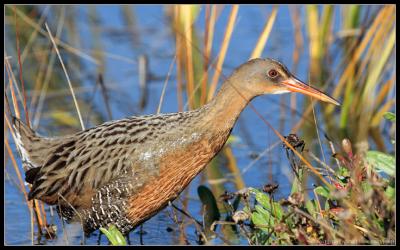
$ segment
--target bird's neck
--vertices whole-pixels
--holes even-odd
[[[231,130],[240,114],[254,96],[252,96],[244,92],[240,92],[240,90],[232,83],[228,79],[221,87],[219,91],[210,102],[206,105],[207,113],[206,115],[212,129],[219,130]]]

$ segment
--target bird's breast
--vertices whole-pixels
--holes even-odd
[[[175,141],[176,145],[170,145],[170,149],[162,154],[159,159],[159,174],[147,182],[143,189],[131,198],[129,203],[130,205],[128,216],[134,223],[138,223],[146,219],[167,205],[169,201],[174,200],[184,189],[218,152],[225,143],[230,131],[214,134],[214,133],[198,135],[193,134],[185,139],[187,141]],[[145,152],[142,157],[147,157]]]

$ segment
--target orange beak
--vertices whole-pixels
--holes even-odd
[[[286,86],[289,91],[301,93],[315,98],[322,101],[334,104],[340,106],[340,104],[338,101],[319,90],[308,85],[292,76],[292,77],[287,80],[281,82],[285,86]]]

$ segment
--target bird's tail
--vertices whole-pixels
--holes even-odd
[[[43,164],[47,157],[58,140],[55,140],[38,135],[38,134],[19,119],[15,117],[12,117],[12,121],[13,127],[15,134],[15,141],[17,149],[21,157],[24,170],[26,173],[28,180],[28,171],[33,169],[40,168]],[[32,171],[35,172],[39,169]]]

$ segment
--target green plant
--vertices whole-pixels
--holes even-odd
[[[116,225],[110,225],[108,229],[101,227],[100,230],[103,234],[105,234],[107,238],[112,245],[124,246],[128,244],[127,243],[124,237],[120,231],[114,226]]]
[[[269,184],[262,189],[250,188],[235,194],[241,197],[243,207],[238,209],[249,215],[243,221],[231,220],[245,232],[242,236],[247,238],[250,244],[270,245],[295,244],[371,244],[390,245],[395,243],[395,161],[394,156],[377,151],[354,152],[350,140],[344,139],[339,153],[332,155],[337,159],[338,165],[335,170],[329,167],[329,178],[331,185],[321,184],[316,186],[310,190],[304,188],[303,170],[302,168],[292,185],[292,192],[287,198],[276,201],[273,196],[274,191]],[[391,121],[395,121],[395,116],[390,116]],[[300,164],[295,161],[291,161],[291,164]]]

